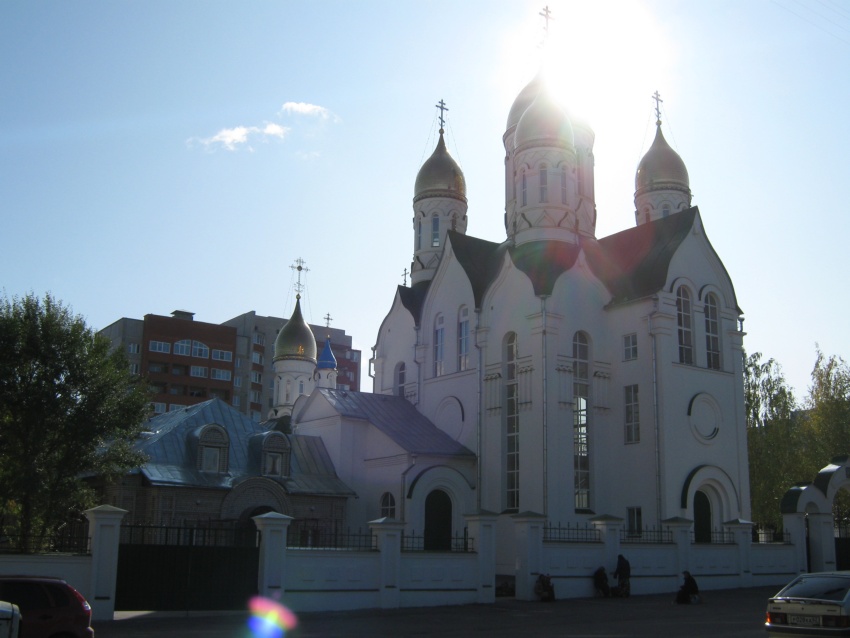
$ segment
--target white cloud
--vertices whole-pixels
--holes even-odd
[[[330,119],[335,122],[340,121],[338,117],[325,107],[302,102],[285,102],[281,108],[281,113],[304,115],[316,117],[327,120]]]
[[[291,129],[274,123],[267,123],[262,126],[240,126],[223,129],[211,137],[199,139],[200,144],[209,149],[220,147],[230,151],[234,151],[244,146],[250,149],[249,141],[255,140],[263,142],[271,138],[283,139]]]

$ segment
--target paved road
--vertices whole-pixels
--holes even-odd
[[[288,638],[416,638],[433,636],[443,638],[501,638],[510,636],[599,638],[765,638],[763,623],[766,600],[778,587],[703,592],[704,604],[688,606],[672,604],[673,594],[634,596],[628,599],[576,599],[544,603],[497,599],[496,604],[398,610],[310,613],[300,615],[297,629],[285,633]],[[247,615],[229,612],[215,615],[210,613],[137,615],[94,624],[96,638],[249,638],[253,635],[247,625]]]

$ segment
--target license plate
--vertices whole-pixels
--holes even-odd
[[[789,624],[800,626],[821,626],[820,616],[810,615],[789,615]]]

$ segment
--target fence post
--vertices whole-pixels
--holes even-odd
[[[676,557],[677,563],[674,575],[674,589],[679,580],[679,576],[683,571],[691,569],[691,544],[689,535],[693,521],[683,517],[673,517],[662,521],[662,525],[667,527],[671,530],[674,543],[676,544]]]
[[[394,519],[382,518],[368,523],[370,528],[377,538],[378,549],[380,556],[380,602],[381,608],[396,608],[401,607],[400,584],[402,536],[405,524]]]
[[[794,547],[794,568],[798,574],[808,571],[806,521],[806,514],[802,512],[782,513],[783,527],[789,532],[791,545]]]
[[[101,505],[84,512],[89,522],[89,535],[91,546],[91,573],[90,592],[88,599],[92,608],[92,619],[97,620],[112,620],[114,617],[121,521],[128,511],[108,505]]]
[[[604,546],[604,566],[618,565],[618,556],[620,553],[620,531],[624,519],[611,515],[601,515],[595,516],[589,520],[599,532],[601,540]],[[611,573],[614,569],[606,569]]]
[[[261,535],[258,576],[258,592],[260,596],[274,600],[280,600],[285,592],[287,534],[288,528],[294,517],[273,512],[269,512],[252,518]]]
[[[498,519],[498,514],[481,510],[477,513],[465,516],[469,534],[476,542],[478,580],[476,584],[478,595],[477,603],[493,603],[495,599],[495,567],[496,557],[495,526]]]
[[[832,511],[823,513],[808,513],[809,524],[808,531],[809,547],[811,563],[810,567],[812,572],[823,571],[831,571],[836,569],[836,561],[834,527]]]
[[[741,519],[737,519],[723,523],[724,527],[728,528],[733,535],[738,548],[738,570],[739,578],[738,587],[746,588],[752,586],[751,552],[752,544],[752,522]]]
[[[511,516],[514,522],[516,562],[515,575],[515,596],[517,600],[534,600],[534,585],[536,578],[541,572],[541,557],[543,541],[543,527],[546,521],[546,516],[532,512],[527,512]]]

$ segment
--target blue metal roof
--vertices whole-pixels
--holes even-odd
[[[316,390],[324,396],[341,416],[368,421],[406,451],[410,453],[462,457],[474,457],[475,453],[445,433],[424,416],[407,400],[397,396],[321,388]]]

